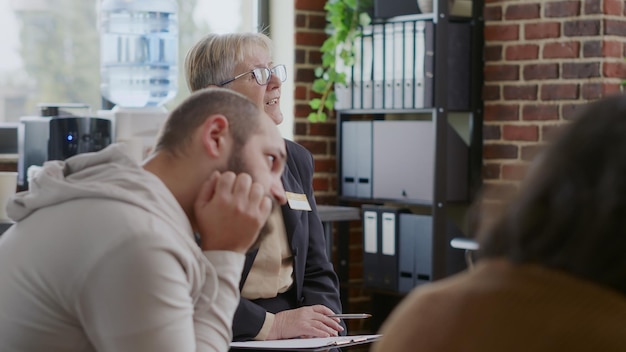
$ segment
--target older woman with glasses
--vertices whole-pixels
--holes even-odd
[[[248,253],[240,285],[242,297],[233,322],[234,341],[250,340],[281,339],[299,337],[327,337],[345,333],[343,324],[337,319],[327,316],[341,312],[338,280],[327,254],[323,226],[317,213],[312,184],[314,167],[311,153],[297,143],[285,139],[288,160],[282,178],[288,203],[280,208],[276,207],[268,222],[269,232],[261,241],[258,249]],[[266,35],[259,33],[234,33],[230,34],[210,34],[200,40],[188,51],[185,61],[185,73],[189,89],[193,91],[212,86],[224,87],[241,93],[263,108],[269,117],[278,125],[284,120],[280,107],[281,85],[287,78],[285,65],[273,63],[271,52],[272,42]]]

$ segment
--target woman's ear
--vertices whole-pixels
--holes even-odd
[[[209,116],[201,126],[201,139],[204,150],[212,157],[218,158],[225,152],[229,134],[229,124],[227,118],[223,115],[217,114]]]

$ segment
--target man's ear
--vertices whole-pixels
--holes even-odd
[[[229,132],[229,124],[227,118],[223,115],[217,114],[209,116],[201,126],[201,139],[204,150],[211,156],[214,157],[219,158],[221,154],[225,152],[226,144],[228,140]]]

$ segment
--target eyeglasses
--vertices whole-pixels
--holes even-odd
[[[238,75],[231,79],[224,81],[219,84],[220,87],[232,82],[252,72],[252,74],[258,84],[262,86],[267,85],[273,75],[277,76],[281,82],[285,82],[287,77],[286,69],[285,65],[281,64],[277,65],[270,69],[265,67],[255,68],[252,70]]]

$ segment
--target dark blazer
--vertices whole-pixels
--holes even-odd
[[[313,211],[292,210],[288,204],[281,207],[288,239],[294,258],[294,283],[289,291],[271,299],[260,299],[252,301],[242,298],[234,316],[233,327],[233,341],[243,341],[253,339],[259,332],[265,320],[266,311],[274,313],[284,310],[319,304],[325,305],[336,313],[342,312],[339,290],[338,278],[327,255],[323,227],[317,212],[315,199],[313,195],[312,181],[314,168],[312,155],[308,150],[296,143],[286,140],[287,162],[282,178],[283,185],[286,191],[306,195]],[[240,285],[241,290],[256,256],[257,250],[247,254]]]

